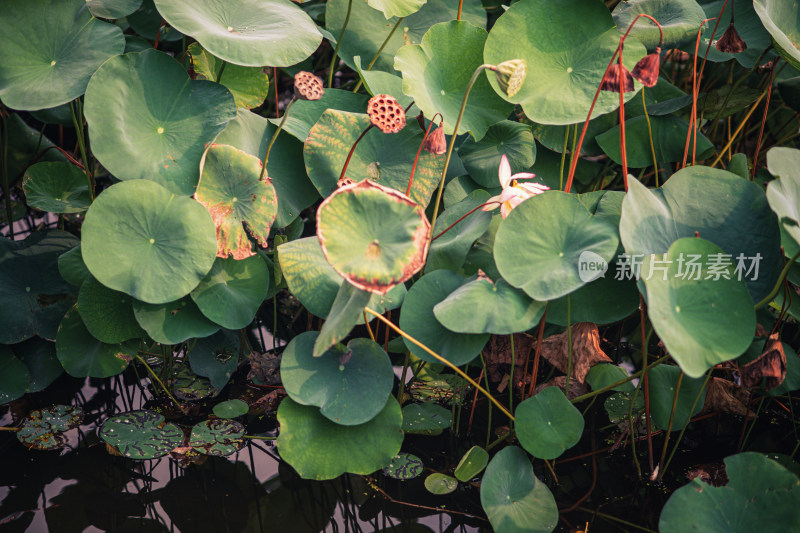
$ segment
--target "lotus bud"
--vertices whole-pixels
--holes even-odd
[[[639,60],[632,71],[632,76],[639,81],[646,87],[652,87],[656,85],[659,74],[661,47],[657,47],[655,51]]]
[[[441,155],[445,153],[447,149],[445,134],[442,125],[431,132],[426,138],[423,147],[429,153],[436,155]]]
[[[602,80],[600,90],[615,92],[620,92],[619,80],[620,66],[618,62],[614,62],[611,66]],[[622,65],[622,72],[623,92],[630,92],[634,91],[634,84],[632,75],[624,65]]]
[[[294,90],[296,98],[302,100],[319,100],[324,94],[323,80],[310,72],[304,71],[299,71],[294,77]]]
[[[744,40],[740,36],[734,26],[733,22],[731,22],[728,28],[719,40],[715,44],[716,49],[722,52],[729,53],[739,53],[746,50],[747,46]]]
[[[508,97],[514,97],[521,88],[525,80],[527,72],[527,66],[525,60],[521,59],[513,59],[501,63],[493,69],[498,83],[501,89],[506,93]]]
[[[371,123],[385,133],[396,133],[403,129],[406,125],[405,110],[394,97],[384,94],[377,94],[368,101],[368,106],[367,110]]]

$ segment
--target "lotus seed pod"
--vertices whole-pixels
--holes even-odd
[[[384,94],[377,94],[368,101],[368,113],[371,123],[385,133],[396,133],[403,129],[406,125],[405,110],[394,97]]]
[[[318,100],[323,96],[324,92],[323,83],[322,79],[310,72],[304,71],[299,71],[294,77],[294,89],[296,98],[303,100]]]
[[[739,53],[744,51],[747,47],[746,43],[740,36],[734,26],[733,22],[731,22],[728,28],[722,36],[716,43],[715,46],[719,51],[727,53]]]
[[[494,70],[498,83],[503,91],[510,97],[515,96],[521,88],[525,80],[527,72],[527,66],[525,60],[519,59],[515,59],[501,62]]]
[[[445,153],[447,149],[445,134],[442,125],[431,132],[425,140],[423,147],[428,152],[435,155],[441,155]]]

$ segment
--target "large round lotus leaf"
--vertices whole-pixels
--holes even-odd
[[[147,410],[135,410],[111,417],[105,421],[99,430],[99,437],[109,445],[115,448],[125,457],[132,459],[153,459],[164,456],[182,443],[184,438],[183,431],[174,424],[165,422],[165,418],[161,414]]]
[[[523,124],[509,120],[505,120],[489,127],[484,138],[477,142],[469,138],[461,146],[458,150],[458,154],[465,168],[476,182],[486,187],[499,187],[499,168],[502,155],[507,155],[512,173],[527,172],[535,162],[536,148],[530,125]]]
[[[157,304],[151,304],[137,300],[133,301],[133,310],[137,321],[152,339],[163,344],[177,344],[194,337],[199,338],[205,337],[214,333],[220,329],[220,325],[208,319],[188,295],[179,300]]]
[[[580,412],[567,398],[559,387],[546,387],[542,391],[520,403],[517,407],[515,413],[515,426],[516,434],[522,446],[535,457],[545,459],[554,459],[573,446],[579,441],[584,428],[584,419]]]
[[[58,270],[62,278],[70,284],[79,287],[87,280],[91,277],[91,276],[83,261],[80,245],[78,245],[68,251],[61,254],[58,258]]]
[[[39,450],[54,450],[62,448],[66,445],[66,440],[63,435],[64,432],[79,426],[83,419],[84,413],[81,408],[67,405],[52,405],[54,406],[31,412],[23,422],[16,434],[18,441],[29,448]]]
[[[349,66],[355,69],[354,56],[360,56],[366,66],[381,48],[382,50],[372,69],[394,73],[393,64],[395,54],[404,44],[419,44],[430,27],[436,23],[452,21],[457,17],[458,4],[445,0],[427,0],[420,10],[404,18],[395,32],[382,48],[383,43],[398,21],[395,16],[387,20],[382,12],[376,9],[355,6],[351,11],[341,43],[339,51],[340,58]],[[338,38],[345,21],[349,0],[333,0],[326,3],[325,21],[327,30]],[[483,28],[486,24],[486,12],[479,0],[464,0],[461,20]]]
[[[2,405],[22,397],[28,389],[30,380],[30,375],[28,369],[24,363],[18,359],[8,346],[0,345],[0,405]]]
[[[322,415],[338,424],[350,426],[364,423],[375,417],[383,408],[394,384],[394,375],[389,357],[376,342],[363,338],[352,339],[346,346],[339,344],[328,350],[320,358],[312,355],[314,342],[319,333],[311,331],[303,333],[292,340],[283,353],[280,370],[284,388],[291,398],[300,404],[319,407]]]
[[[59,162],[40,162],[30,167],[26,172],[22,183],[27,205],[41,210],[56,213],[73,213],[85,211],[89,207],[91,200],[85,173],[76,166],[69,163]]]
[[[724,53],[717,50],[714,44],[723,34],[729,26],[731,15],[731,0],[727,0],[727,5],[721,17],[719,15],[726,0],[718,0],[711,2],[699,2],[704,10],[706,17],[716,19],[707,24],[700,40],[700,54],[705,54],[708,47],[708,61],[723,62],[735,59],[738,63],[747,68],[752,68],[760,57],[761,64],[775,57],[775,51],[768,51],[762,57],[762,53],[772,44],[770,35],[754,10],[755,2],[751,0],[735,0],[735,28],[748,47],[741,53]],[[692,41],[681,48],[693,55],[696,41]],[[714,38],[714,43],[709,42],[718,18],[719,22]]]
[[[43,340],[37,336],[22,343],[16,344],[13,348],[14,352],[27,368],[30,374],[30,381],[27,392],[38,392],[43,390],[55,381],[63,372],[63,368],[56,357],[55,343]]]
[[[414,455],[407,453],[400,453],[391,460],[390,464],[383,468],[383,472],[386,476],[403,481],[414,478],[420,475],[424,469],[424,465],[421,459]]]
[[[342,282],[342,278],[326,260],[321,248],[317,237],[308,237],[281,244],[277,249],[282,274],[286,281],[290,291],[310,313],[322,318],[326,318],[336,297]]]
[[[196,75],[195,79],[208,80],[216,82],[218,78],[220,83],[229,89],[238,107],[252,108],[261,105],[269,94],[269,79],[265,69],[258,67],[245,67],[233,64],[226,64],[202,48],[199,43],[194,42],[187,48],[192,59],[192,64]],[[222,77],[219,76],[222,69]]]
[[[191,293],[191,297],[206,317],[228,329],[241,329],[251,323],[258,308],[266,297],[269,284],[269,271],[266,264],[260,256],[254,256],[241,260],[217,258],[210,272]]]
[[[677,366],[659,365],[648,371],[649,377],[648,381],[649,385],[650,406],[653,423],[658,429],[666,430],[669,425],[677,384],[681,371]],[[685,375],[681,380],[671,431],[681,430],[687,425],[691,417],[699,413],[703,408],[706,392],[704,388],[704,379],[693,379]],[[694,403],[699,394],[699,399]]]
[[[551,533],[558,523],[558,509],[554,498],[548,487],[534,475],[532,466],[525,452],[515,446],[508,446],[499,451],[489,463],[481,482],[480,491],[481,504],[495,531],[506,533]]]
[[[303,160],[303,144],[289,136],[280,134],[271,151],[266,173],[270,178],[277,193],[278,201],[277,217],[275,221],[275,227],[285,227],[298,217],[301,211],[312,204],[319,198],[319,194],[308,178]],[[267,147],[277,127],[270,124],[265,118],[243,109],[239,109],[237,116],[217,137],[216,142],[233,146],[263,161]],[[314,102],[298,101],[292,108],[287,123],[291,122],[301,104]],[[308,136],[307,129],[303,141]],[[331,91],[326,90],[326,95]]]
[[[217,245],[213,221],[205,208],[190,198],[176,196],[160,185],[146,180],[135,180],[115,184],[100,194],[87,212],[82,229],[82,255],[87,268],[104,285],[150,303],[165,303],[182,297],[194,289],[212,268],[216,255]]]
[[[78,300],[78,310],[86,328],[94,337],[102,342],[112,344],[131,339],[145,336],[134,315],[132,298],[126,294],[105,287],[92,276],[81,285]]]
[[[450,270],[438,270],[426,274],[415,283],[409,291],[402,307],[399,324],[402,330],[441,356],[458,366],[468,363],[478,355],[488,340],[489,334],[461,334],[448,330],[435,318],[434,307],[459,288],[464,282],[464,278]],[[404,338],[405,345],[415,356],[432,363],[439,362],[415,344]]]
[[[336,478],[343,473],[369,474],[388,465],[400,450],[404,435],[401,429],[402,417],[400,406],[393,397],[389,397],[382,411],[368,422],[355,426],[346,426],[335,423],[324,417],[316,407],[301,405],[286,397],[281,403],[277,415],[280,428],[277,444],[281,458],[288,462],[303,478],[320,480]]]
[[[127,368],[130,361],[137,356],[139,345],[138,339],[115,344],[105,344],[93,337],[84,324],[77,309],[73,308],[64,315],[56,337],[56,354],[64,369],[70,375],[76,377],[84,377],[105,378],[119,374]]]
[[[658,27],[646,18],[641,18],[631,30],[630,35],[644,44],[650,50],[654,50],[658,45],[666,49],[675,48],[689,42],[694,43],[698,29],[706,17],[704,11],[695,0],[628,0],[617,5],[612,14],[615,22],[620,32],[624,33],[636,17],[641,14],[646,14],[655,18],[663,28],[663,46],[660,42],[660,33]]]
[[[116,19],[125,17],[136,11],[142,5],[142,0],[86,0],[86,5],[91,13],[96,17],[101,18]]]
[[[510,102],[521,105],[526,115],[535,122],[542,124],[569,124],[584,120],[608,64],[619,43],[619,35],[611,15],[605,5],[592,0],[523,0],[514,4],[498,19],[489,35],[484,52],[484,62],[496,65],[506,60],[522,59],[527,62],[528,74],[519,92],[514,97],[507,97],[500,88],[493,73],[489,72],[490,82],[498,93]],[[647,52],[643,45],[633,38],[627,38],[622,61],[630,70]],[[594,110],[597,115],[614,110],[619,106],[619,93],[601,91]],[[636,92],[625,93],[625,101],[633,98]],[[637,88],[642,86],[635,82]]]
[[[439,237],[431,243],[425,270],[429,272],[442,268],[457,271],[461,268],[474,243],[486,232],[492,222],[492,213],[480,210],[472,211],[488,201],[490,194],[483,190],[475,190],[462,200],[454,205],[448,207],[437,219],[433,235]],[[447,233],[441,233],[447,229]],[[459,222],[451,228],[458,220]]]
[[[767,153],[767,163],[769,171],[780,179],[771,181],[767,187],[767,199],[771,208],[778,216],[784,231],[800,245],[800,166],[800,150],[783,147],[773,147]]]
[[[796,3],[777,0],[754,0],[753,8],[771,37],[775,47],[781,55],[796,69],[800,69],[800,50],[797,45],[800,41],[800,6]]]
[[[358,288],[383,295],[394,286],[407,280],[424,266],[427,254],[427,244],[432,230],[422,207],[396,190],[376,184],[368,179],[339,189],[322,203],[317,212],[317,233],[325,256],[337,272]]]
[[[346,90],[326,88],[324,93],[319,100],[298,100],[293,105],[288,117],[284,121],[283,116],[269,119],[270,124],[276,126],[283,122],[282,130],[303,142],[308,138],[310,130],[326,110],[331,109],[356,113],[366,110],[369,95],[361,93],[355,93]],[[402,92],[398,90],[397,98],[403,97]],[[399,76],[392,76],[399,80]],[[275,155],[271,154],[271,158]]]
[[[193,426],[189,439],[189,446],[195,451],[204,455],[219,456],[231,455],[241,449],[244,445],[243,436],[245,432],[244,426],[239,422],[227,419],[216,418],[203,421]]]
[[[74,236],[59,230],[52,230],[44,232],[35,232],[22,241],[0,240],[0,325],[0,343],[7,344],[17,343],[36,335],[48,339],[54,339],[58,325],[65,312],[72,306],[75,300],[75,288],[61,278],[58,268],[58,258],[79,243]]]
[[[501,278],[495,282],[484,276],[479,276],[476,280],[466,283],[434,307],[433,311],[437,320],[448,329],[460,333],[487,333],[503,335],[526,331],[534,327],[539,321],[543,313],[546,303],[533,300],[522,291],[512,287]]]
[[[403,192],[407,189],[411,169],[423,137],[423,132],[412,124],[395,134],[385,134],[373,127],[358,144],[348,165],[345,177],[357,182],[367,178]],[[367,115],[331,110],[327,110],[311,129],[304,148],[304,158],[309,177],[321,194],[326,197],[336,190],[340,174],[351,147],[370,123]],[[410,193],[411,199],[424,206],[428,204],[432,193],[439,183],[444,162],[444,155],[435,155],[423,150],[420,155]]]
[[[698,238],[681,238],[671,245],[667,253],[646,256],[640,272],[647,289],[648,314],[656,332],[671,355],[689,377],[700,377],[704,372],[718,363],[736,358],[744,352],[751,343],[756,326],[755,312],[745,282],[739,279],[729,256],[711,242]]]
[[[3,2],[3,18],[0,22],[0,64],[4,65],[0,73],[0,98],[7,107],[23,110],[35,110],[54,107],[80,97],[85,91],[90,78],[102,63],[112,56],[123,52],[125,42],[120,28],[94,18],[84,9],[84,0],[30,0],[22,2]]]
[[[275,190],[268,175],[259,180],[262,164],[258,158],[229,145],[213,144],[205,155],[201,165],[201,178],[194,198],[207,208],[216,226],[217,238],[217,257],[226,258],[230,255],[235,259],[243,259],[254,255],[248,234],[261,246],[266,248],[271,227],[276,217],[278,204]]]
[[[800,481],[796,475],[773,460],[760,453],[747,452],[725,458],[726,472],[729,481],[727,485],[720,487],[712,486],[696,478],[673,493],[662,510],[659,522],[659,531],[663,533],[682,533],[689,530],[713,533],[744,533],[763,530],[767,523],[769,529],[777,531],[792,531],[800,521]]]
[[[167,22],[179,31],[196,39],[210,52],[221,59],[237,65],[260,67],[265,65],[285,67],[297,64],[311,55],[322,41],[322,36],[309,16],[300,8],[288,0],[241,0],[234,2],[223,0],[155,0],[156,6]]]
[[[403,417],[403,423],[402,428],[405,433],[412,434],[430,435],[432,436],[439,435],[446,429],[451,427],[453,419],[453,414],[452,410],[432,402],[425,402],[423,403],[409,403],[402,409]]]
[[[199,164],[205,147],[236,115],[236,105],[229,91],[221,85],[208,81],[190,80],[188,74],[178,61],[157,50],[147,50],[140,53],[130,53],[117,56],[104,63],[93,76],[86,90],[85,109],[93,153],[106,169],[121,180],[144,179],[160,183],[176,194],[190,195],[194,192],[199,176]]]
[[[680,237],[693,237],[697,232],[701,238],[711,241],[732,257],[735,267],[739,265],[740,254],[745,273],[750,267],[758,267],[757,276],[753,270],[745,278],[753,301],[758,302],[769,293],[777,280],[781,268],[780,237],[777,218],[770,208],[762,188],[756,184],[726,171],[702,166],[692,166],[676,172],[661,189],[649,190],[635,179],[629,179],[629,189],[622,206],[622,214],[619,226],[620,238],[627,254],[640,260],[647,254],[666,252],[672,243]]]
[[[617,250],[618,244],[617,229],[607,221],[592,215],[576,197],[559,191],[549,191],[530,198],[512,210],[508,217],[502,222],[496,236],[494,250],[497,267],[504,278],[513,286],[523,289],[530,297],[542,301],[558,298],[586,285],[579,273],[579,261],[585,253],[592,260],[610,261]]]
[[[425,4],[427,0],[368,0],[368,4],[373,8],[382,11],[387,20],[393,17],[405,17],[416,12]]]
[[[585,322],[590,322],[598,324],[610,324],[625,318],[639,308],[639,293],[634,279],[616,279],[616,266],[613,262],[604,276],[585,285],[567,296],[549,302],[547,310],[547,322],[561,326],[567,326],[566,305],[566,298],[570,299],[570,323]]]
[[[483,48],[488,34],[485,30],[464,21],[452,21],[434,25],[424,36],[421,45],[406,45],[396,52],[394,65],[396,70],[401,71],[403,76],[403,92],[414,98],[415,104],[427,115],[432,117],[437,111],[443,115],[445,133],[452,134],[461,109],[465,89],[475,69],[483,63]],[[484,76],[480,76],[473,86],[469,96],[475,102],[465,108],[458,134],[470,132],[476,140],[481,139],[491,125],[501,121],[510,114],[512,107],[495,93]]]
[[[681,161],[684,154],[686,135],[689,126],[687,122],[672,115],[649,116],[654,148],[658,164]],[[654,166],[647,121],[645,116],[639,116],[626,120],[626,154],[628,166],[635,168],[643,168]],[[620,131],[618,125],[596,137],[597,143],[610,158],[618,164],[622,163],[620,152]],[[697,139],[697,159],[704,159],[714,153],[714,146],[708,138],[699,132]]]
[[[222,330],[209,336],[197,339],[193,344],[188,352],[189,363],[195,374],[208,378],[212,386],[221,390],[227,383],[238,366],[241,343],[239,332],[227,330]]]

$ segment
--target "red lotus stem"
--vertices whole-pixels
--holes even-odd
[[[623,59],[622,43],[620,43],[619,49],[618,60],[619,70],[618,68],[619,92],[619,96],[620,142],[620,152],[622,163],[624,189],[626,193],[628,190],[628,171],[625,136],[625,121],[624,98]]]
[[[535,385],[538,377],[538,369],[540,360],[542,343],[547,311],[547,304],[546,304],[539,326],[533,365],[531,375],[531,381],[527,396],[531,398],[535,389]]]
[[[649,385],[649,375],[647,365],[647,357],[648,353],[647,346],[647,338],[645,329],[645,304],[643,298],[640,293],[639,298],[640,304],[641,339],[642,345],[643,377],[645,412],[648,449],[648,455],[650,471],[654,471],[653,456],[653,450],[651,426]]]
[[[360,135],[353,144],[349,152],[343,167],[339,179],[339,183],[344,178],[345,174],[347,168],[357,145],[369,130],[375,126],[371,123]]]
[[[692,101],[692,107],[682,163],[681,168],[685,167],[687,163],[689,144],[694,132],[693,166],[695,164],[696,158],[696,148],[697,126],[696,116],[697,102],[699,95],[699,86],[710,45],[707,48],[699,76],[697,70],[697,57],[699,50],[699,44],[703,25],[715,18],[708,18],[703,21],[698,29],[693,64]],[[711,36],[712,40],[717,27],[716,24]],[[720,19],[717,16],[717,25]]]
[[[490,201],[477,206],[461,217],[441,232],[432,238],[431,243],[440,237],[460,222],[473,213],[479,209],[491,204],[500,204],[500,201]]]
[[[753,181],[756,172],[759,156],[761,146],[768,112],[775,73],[776,71],[774,67],[777,63],[777,59],[773,66],[769,81],[769,85],[763,115],[756,146],[750,180]]]
[[[440,117],[440,128],[443,122],[443,117],[440,113],[436,113],[432,118],[428,127],[425,132],[414,161],[407,188],[406,192],[406,196],[410,197],[410,193],[416,169],[421,152],[424,146],[426,140],[435,122],[435,119],[437,115]]]
[[[164,18],[161,18],[161,21],[158,29],[156,38],[154,44],[154,49],[158,49],[159,42],[161,34],[161,30],[165,25],[166,22]]]

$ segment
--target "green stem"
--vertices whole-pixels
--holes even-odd
[[[770,303],[775,298],[783,283],[785,278],[788,274],[788,272],[792,265],[800,255],[800,250],[794,254],[790,260],[786,264],[781,272],[777,281],[771,292],[763,299],[754,306],[756,310]]]
[[[625,525],[629,527],[650,533],[658,533],[655,531],[635,524],[608,514],[582,507],[578,507],[577,509],[605,519]]]
[[[397,395],[397,400],[402,406],[405,387],[405,379],[406,373],[408,369],[410,360],[410,352],[406,351],[405,355],[403,368],[400,379],[400,383]]]
[[[401,23],[404,19],[404,17],[400,17],[397,21],[392,29],[383,42],[373,58],[369,64],[366,70],[370,71],[381,54],[391,38]],[[362,84],[362,80],[359,80],[352,92],[357,93]]]
[[[662,449],[662,452],[660,460],[658,464],[663,465],[665,460],[668,447],[669,439],[673,424],[680,389],[684,375],[683,371],[681,371],[678,378],[675,388],[672,407]],[[660,481],[663,477],[663,472],[660,471],[657,478]]]
[[[333,56],[331,60],[329,71],[328,80],[328,88],[332,88],[333,78],[336,60],[338,56],[338,52],[346,29],[348,24],[351,13],[352,4],[352,0],[348,0],[348,5],[345,18],[344,23],[339,34],[336,45],[333,52]]]
[[[644,368],[621,380],[596,390],[577,397],[571,400],[571,403],[577,403],[618,387],[640,376],[644,373],[645,369]],[[651,363],[648,367],[649,370],[669,359],[670,355],[666,355]]]
[[[486,445],[488,448],[490,441],[491,436],[492,416],[492,405],[490,402],[488,405],[488,416],[486,436]],[[489,390],[490,384],[489,386],[488,372],[486,366],[485,360],[481,351],[480,356],[482,366],[484,378],[484,382],[487,390]]]
[[[257,436],[247,435],[243,435],[242,437],[244,438],[260,440],[265,440],[270,441],[278,439],[275,437]]]
[[[220,69],[217,74],[216,79],[216,83],[220,83],[221,78],[226,66],[227,66],[227,62],[223,60]]]
[[[559,190],[563,190],[563,174],[565,163],[566,157],[566,153],[568,144],[570,128],[568,124],[565,128],[565,133],[560,162],[559,179]]]
[[[651,123],[649,117],[646,106],[645,91],[644,87],[641,92],[642,96],[642,101],[645,119],[647,124],[649,143],[653,160],[654,165],[655,183],[655,187],[658,188],[659,186],[659,171],[657,159],[654,147],[653,136],[651,127]]]
[[[660,476],[663,477],[670,463],[678,448],[684,433],[689,424],[687,420],[687,423],[681,430],[670,454],[660,471]],[[705,389],[711,377],[712,369],[709,369],[702,387],[700,388],[688,413],[693,413],[702,393]]]
[[[514,382],[515,356],[514,336],[512,333],[510,336],[511,364],[509,384],[509,411],[513,412],[513,404]],[[512,426],[513,428],[513,421]]]
[[[752,421],[742,441],[739,451],[745,450],[745,445],[754,427],[763,406],[766,396],[762,396]]]
[[[0,427],[0,431],[10,431],[15,432],[20,430],[20,428],[16,427]]]
[[[5,208],[9,231],[9,238],[14,241],[13,215],[13,211],[11,203],[11,195],[8,171],[8,147],[9,141],[7,117],[5,109],[0,104],[0,118],[2,122],[3,154],[2,171],[2,180]]]
[[[80,101],[77,99],[70,102],[70,108],[71,110],[73,123],[75,128],[83,163],[90,195],[90,199],[94,201],[94,187],[89,165],[88,160],[83,129],[83,116]]]
[[[158,376],[147,363],[144,358],[137,354],[137,359],[144,365],[151,375],[162,388],[166,394],[184,415],[188,414],[183,407],[174,397],[167,388]]]
[[[288,116],[289,111],[293,103],[297,101],[297,99],[295,96],[289,103],[286,108],[277,129],[270,140],[266,150],[260,175],[259,179],[262,180],[265,175],[268,161],[271,150]]]
[[[570,315],[571,307],[569,294],[566,297],[566,318],[567,324],[568,356],[568,364],[564,390],[567,398],[569,394],[568,390],[569,390],[570,377],[572,368],[572,351],[571,319]]]

